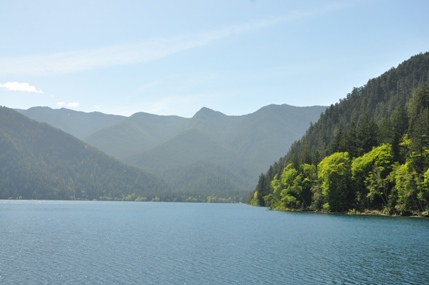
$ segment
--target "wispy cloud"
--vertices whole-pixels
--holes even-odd
[[[81,104],[78,102],[57,102],[57,105],[60,106],[64,106],[74,108],[78,107]]]
[[[190,111],[187,109],[195,107],[193,105],[199,105],[201,100],[200,95],[191,94],[191,95],[174,96],[162,98],[147,102],[144,105],[144,110],[149,113],[160,114],[172,114],[174,110],[181,110],[186,109],[186,111]]]
[[[3,88],[14,91],[32,92],[37,93],[43,93],[42,91],[37,89],[36,87],[29,84],[30,83],[11,82],[7,82],[3,84],[0,83],[0,87]]]
[[[104,47],[95,49],[60,52],[52,54],[38,55],[34,55],[22,57],[14,57],[0,58],[0,74],[24,74],[43,75],[71,73],[114,66],[141,63],[158,60],[177,53],[206,45],[212,42],[245,32],[249,32],[313,16],[322,14],[336,10],[341,9],[341,5],[332,5],[312,10],[291,13],[282,17],[271,18],[203,33],[184,35],[169,38],[157,39],[148,42]]]
[[[172,92],[176,93],[179,91],[188,91],[202,84],[212,82],[219,78],[219,75],[214,73],[200,73],[196,74],[195,73],[191,74],[180,74],[163,78],[160,78],[154,81],[148,82],[139,87],[139,92],[144,93],[156,94],[159,90],[163,90],[165,92]]]

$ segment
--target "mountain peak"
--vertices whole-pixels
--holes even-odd
[[[226,115],[218,111],[213,110],[206,107],[202,107],[193,117],[194,118],[212,118],[221,117],[225,117]]]

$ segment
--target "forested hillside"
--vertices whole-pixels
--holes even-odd
[[[0,199],[59,199],[144,200],[161,199],[170,193],[169,187],[157,178],[137,168],[126,165],[112,158],[66,133],[50,126],[31,120],[15,111],[4,107],[0,107]]]
[[[316,123],[311,125],[304,136],[293,144],[287,154],[268,169],[267,173],[261,175],[255,190],[249,198],[248,203],[279,209],[328,211],[339,212],[349,211],[356,212],[367,211],[406,215],[413,214],[428,214],[429,190],[429,52],[414,56],[377,78],[371,79],[364,87],[356,88],[343,100],[327,109]]]

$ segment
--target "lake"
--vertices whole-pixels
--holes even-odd
[[[429,220],[413,218],[335,215],[328,214],[279,212],[238,204],[207,204],[127,202],[23,201],[0,201],[0,284],[429,284]]]

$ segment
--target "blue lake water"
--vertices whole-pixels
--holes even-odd
[[[168,203],[35,201],[0,201],[0,284],[429,284],[429,220],[425,219],[317,214],[313,213],[284,213],[238,204],[202,204]]]

